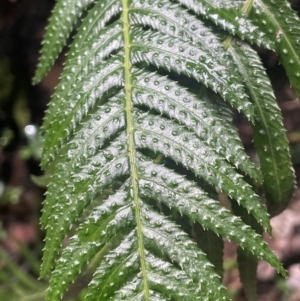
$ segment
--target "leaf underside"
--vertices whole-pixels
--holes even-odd
[[[50,68],[77,23],[78,28],[69,50],[63,74],[47,111],[43,127],[45,136],[42,165],[46,170],[54,167],[44,204],[41,226],[47,231],[41,275],[45,277],[54,265],[46,300],[58,301],[84,267],[117,236],[120,242],[100,261],[86,294],[86,300],[139,300],[143,301],[182,300],[230,300],[221,282],[221,252],[211,254],[213,247],[200,247],[191,239],[194,223],[201,225],[205,234],[222,250],[222,237],[234,241],[254,258],[264,259],[285,276],[285,271],[277,258],[259,235],[237,215],[220,205],[216,193],[223,192],[249,213],[264,230],[271,232],[268,214],[255,191],[255,187],[264,184],[266,195],[270,200],[269,213],[278,212],[286,206],[292,193],[294,175],[291,169],[289,153],[280,114],[268,79],[256,53],[245,42],[233,41],[228,50],[224,48],[220,29],[246,40],[277,50],[277,43],[250,15],[242,16],[236,11],[243,6],[243,1],[225,1],[221,9],[214,1],[127,0],[75,1],[58,1],[49,24],[39,66],[34,81],[38,82]],[[261,162],[261,171],[249,160],[232,122],[232,106],[243,114],[254,124],[255,142]],[[56,258],[64,238],[75,223],[80,225],[56,262]],[[266,5],[268,17],[275,9],[268,1],[254,1]],[[88,206],[88,213],[79,223],[79,218]],[[107,198],[100,197],[108,188],[110,192]],[[271,183],[276,180],[277,184],[272,188]],[[78,20],[83,13],[83,21]],[[290,39],[286,33],[285,41]]]

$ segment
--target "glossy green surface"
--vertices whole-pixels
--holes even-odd
[[[294,177],[281,118],[269,81],[255,52],[247,44],[231,39],[226,49],[222,43],[229,33],[272,49],[280,49],[275,40],[251,17],[256,9],[251,1],[218,1],[180,0],[176,3],[168,0],[114,0],[80,1],[58,1],[48,27],[35,81],[39,81],[48,71],[77,23],[77,33],[72,41],[61,79],[50,103],[43,126],[44,142],[42,165],[46,170],[54,167],[44,204],[41,224],[47,233],[41,274],[44,278],[54,266],[46,301],[58,301],[85,266],[117,236],[119,241],[100,262],[87,291],[86,301],[123,300],[159,301],[206,300],[230,300],[221,282],[221,251],[207,256],[190,237],[185,228],[178,225],[181,216],[191,224],[196,222],[209,231],[207,237],[210,244],[222,247],[221,237],[234,241],[254,258],[264,259],[285,276],[285,271],[277,258],[258,234],[236,214],[221,206],[215,195],[223,191],[240,206],[246,209],[266,231],[271,232],[269,216],[255,191],[257,186],[264,185],[270,212],[274,214],[286,206],[293,190]],[[261,165],[261,170],[250,161],[232,123],[232,107],[244,114],[254,125],[255,142]],[[57,261],[63,239],[77,222],[79,227]],[[278,9],[270,1],[263,12],[268,13]],[[78,218],[91,203],[93,207],[83,220]],[[111,192],[106,200],[97,198],[109,187]],[[167,215],[166,208],[177,214]],[[212,253],[213,247],[202,248]],[[210,195],[208,187],[216,192]],[[263,5],[261,0],[254,5]],[[224,28],[228,33],[220,33]],[[284,41],[289,41],[287,33]]]
[[[238,46],[235,42],[229,51],[239,68],[241,74],[245,80],[245,83],[249,91],[250,97],[254,105],[256,116],[255,123],[253,127],[254,133],[254,141],[260,160],[260,166],[264,179],[264,188],[268,204],[268,211],[272,217],[282,212],[287,207],[292,196],[294,183],[294,173],[289,152],[289,148],[288,141],[285,135],[285,131],[282,120],[282,116],[274,95],[271,85],[263,67],[255,52],[251,48],[244,44]]]

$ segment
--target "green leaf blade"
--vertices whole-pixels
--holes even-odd
[[[253,213],[253,214],[266,231],[271,232],[268,216],[259,198],[255,193],[247,182],[243,180],[242,176],[235,172],[232,167],[216,154],[214,150],[206,146],[194,135],[188,131],[172,122],[164,119],[144,114],[136,114],[136,123],[140,126],[135,133],[135,139],[137,147],[142,149],[147,148],[171,158],[177,163],[181,164],[188,169],[192,171],[199,177],[203,179],[221,191],[226,193],[231,197],[235,199],[243,206]]]
[[[89,285],[86,297],[86,301],[103,301],[108,300],[114,296],[115,292],[119,290],[130,276],[138,273],[140,268],[138,259],[137,246],[136,236],[134,230],[125,238],[117,248],[112,251],[102,260],[95,273],[92,280]]]
[[[254,232],[250,227],[241,222],[239,217],[231,215],[230,212],[215,201],[207,197],[206,193],[202,191],[194,184],[192,184],[173,172],[171,176],[169,171],[165,168],[151,163],[144,158],[141,158],[140,169],[141,176],[140,186],[141,192],[143,196],[150,196],[166,204],[166,206],[174,208],[180,213],[189,216],[193,221],[197,221],[205,228],[211,229],[217,234],[225,237],[230,240],[236,241],[242,247],[249,250],[258,257],[264,259],[277,269],[281,274],[286,275],[286,272],[282,265],[272,251],[268,249],[266,244],[259,235]],[[157,178],[155,182],[153,179],[155,172]],[[188,199],[183,198],[187,194]],[[239,228],[235,226],[239,224]],[[245,237],[247,234],[247,240]],[[226,225],[224,229],[224,224]]]
[[[61,105],[62,108],[56,118],[53,118],[51,128],[48,132],[44,142],[42,165],[46,167],[53,161],[56,155],[63,144],[72,134],[79,125],[79,124],[86,115],[91,107],[94,106],[98,98],[104,95],[110,89],[122,86],[122,76],[121,61],[114,60],[113,64],[108,63],[100,64],[95,71],[93,79],[91,78],[85,82],[84,81],[74,89],[69,97],[74,97],[77,101],[65,108],[63,101]],[[96,93],[93,91],[97,88]]]
[[[248,20],[246,16],[241,13],[241,10],[246,1],[224,1],[220,2],[216,1],[212,2],[207,0],[179,0],[179,2],[196,13],[197,14],[209,19],[213,22],[219,27],[225,30],[233,35],[237,35],[243,39],[248,41],[252,43],[256,43],[269,49],[275,49],[274,42],[268,38],[268,37],[264,32],[260,31],[258,26],[254,25],[251,21]]]
[[[97,181],[96,176],[100,177],[112,172],[109,165],[112,163],[120,169],[125,163],[124,170],[125,170],[127,165],[124,159],[125,157],[126,148],[124,147],[125,135],[120,135],[118,140],[113,142],[110,147],[98,152],[86,162],[86,158],[79,157],[77,162],[75,161],[70,164],[69,160],[63,161],[58,164],[55,175],[52,176],[48,189],[44,203],[43,214],[41,220],[42,227],[45,228],[48,222],[49,217],[53,214],[53,209],[57,208],[58,215],[63,211],[59,207],[66,203],[68,204],[68,199],[72,198],[82,188],[84,188],[83,184],[88,185]],[[72,176],[72,172],[75,168],[78,171],[76,176]],[[103,178],[103,183],[109,184],[109,179]],[[83,162],[83,167],[78,165]],[[118,171],[114,176],[119,175]],[[74,203],[68,205],[76,205]]]
[[[275,42],[275,50],[279,57],[280,62],[285,68],[291,84],[296,91],[298,97],[300,97],[300,90],[299,86],[300,76],[300,46],[299,31],[300,21],[295,11],[292,10],[288,1],[270,0],[260,0],[254,2],[252,14],[249,15],[254,22],[252,23],[259,25],[260,30],[266,33],[271,40]]]
[[[52,208],[48,205],[49,210],[53,211],[49,214],[46,210],[44,219],[48,217],[46,229],[47,231],[43,263],[41,269],[41,274],[43,278],[51,269],[62,240],[87,205],[106,187],[111,184],[115,177],[122,176],[128,171],[126,158],[121,157],[109,163],[109,166],[106,166],[98,171],[99,163],[95,164],[97,171],[91,169],[90,174],[84,175],[88,178],[84,181],[82,178],[83,174],[79,176],[80,180],[73,182],[68,185],[69,190],[63,191],[63,196],[59,198],[59,202],[52,206]],[[54,195],[49,194],[49,203],[57,201]],[[114,178],[107,177],[107,174],[113,174]],[[95,188],[88,190],[89,187],[95,187]],[[92,172],[94,175],[90,176]]]
[[[97,2],[95,6],[89,11],[88,16],[92,17],[94,22],[88,22],[89,17],[85,18],[80,26],[69,51],[66,63],[60,81],[52,98],[42,128],[45,131],[49,129],[54,119],[47,116],[56,116],[58,120],[63,117],[61,114],[65,109],[68,109],[70,104],[64,100],[68,97],[73,97],[72,92],[81,81],[85,77],[105,58],[112,52],[120,48],[123,44],[121,28],[122,29],[120,22],[111,24],[110,26],[105,26],[105,23],[109,21],[112,17],[120,11],[120,5],[118,0],[111,1]],[[82,53],[89,53],[89,55],[82,56]],[[101,34],[101,39],[96,38]]]
[[[64,1],[58,1],[52,13],[50,20],[44,39],[44,44],[42,48],[39,62],[33,82],[38,83],[44,77],[51,67],[64,46],[66,45],[66,41],[70,34],[77,20],[88,7],[95,0],[80,0],[75,2],[72,0],[68,0]]]
[[[154,110],[166,115],[184,125],[189,129],[195,132],[201,141],[217,151],[222,156],[226,158],[231,163],[254,179],[258,183],[262,182],[261,176],[254,164],[250,160],[246,155],[244,149],[236,131],[233,131],[232,128],[226,126],[223,116],[219,116],[217,104],[215,107],[209,103],[210,99],[203,98],[199,98],[165,77],[160,76],[156,74],[143,71],[136,71],[133,77],[133,103],[137,105],[145,105]],[[182,102],[177,100],[178,97],[185,100]]]
[[[272,216],[279,214],[286,208],[290,201],[294,190],[294,173],[290,157],[288,140],[285,135],[285,130],[282,121],[282,116],[269,81],[260,61],[256,54],[251,48],[246,45],[239,46],[235,45],[229,49],[229,50],[238,67],[248,89],[256,111],[256,122],[253,127],[254,133],[254,141],[260,160],[261,171],[264,177],[264,187],[267,200],[268,210]]]
[[[166,36],[161,33],[137,30],[132,33],[133,39],[131,49],[131,59],[134,64],[142,62],[156,66],[157,68],[161,68],[191,77],[200,82],[222,96],[234,107],[245,114],[250,121],[253,117],[253,109],[251,103],[248,101],[247,96],[244,92],[243,86],[238,84],[230,85],[234,78],[222,64],[211,59],[211,53],[206,52],[207,49],[201,48],[191,43],[174,38]]]
[[[145,244],[149,252],[167,255],[172,262],[176,262],[179,266],[189,277],[194,282],[201,286],[202,293],[212,300],[229,300],[226,293],[226,290],[221,283],[221,277],[214,271],[213,266],[208,260],[203,252],[199,250],[195,243],[190,240],[187,236],[173,221],[169,221],[146,205],[144,209],[144,225]]]
[[[260,225],[270,233],[269,216],[256,192],[256,184],[262,184],[262,177],[259,170],[247,156],[234,125],[232,107],[240,111],[255,124],[254,131],[270,128],[273,137],[277,128],[284,152],[284,164],[290,163],[281,123],[271,122],[280,115],[274,103],[269,84],[253,51],[249,51],[250,58],[240,58],[242,67],[247,67],[246,73],[231,57],[232,53],[223,46],[220,27],[249,41],[274,48],[274,43],[258,25],[241,13],[242,1],[181,0],[177,3],[167,0],[105,0],[92,2],[76,12],[75,18],[66,22],[67,32],[78,21],[78,31],[72,42],[62,78],[50,105],[44,124],[45,141],[42,166],[49,172],[54,168],[50,181],[41,221],[43,228],[47,231],[42,272],[43,277],[52,269],[64,238],[71,230],[77,232],[64,248],[52,274],[46,301],[58,301],[87,263],[92,260],[88,268],[96,269],[85,299],[91,301],[121,300],[150,301],[230,300],[221,282],[221,253],[208,257],[194,241],[195,222],[211,234],[221,252],[223,238],[235,241],[255,258],[265,259],[283,275],[287,273],[263,240],[262,235],[257,233],[238,216],[220,205],[217,194],[223,192],[252,214]],[[264,179],[271,169],[263,167],[263,162],[270,159],[262,152],[262,168]],[[256,149],[263,150],[270,141],[259,141]],[[55,46],[53,52],[47,55],[48,64],[59,49]],[[84,11],[83,20],[77,20]],[[54,19],[61,15],[55,11]],[[268,85],[259,91],[260,85]],[[265,117],[266,123],[258,122]]]
[[[102,205],[95,209],[91,215],[87,220],[78,230],[78,234],[72,237],[69,244],[64,250],[52,275],[46,298],[47,301],[59,301],[64,292],[88,261],[92,259],[95,254],[119,231],[127,227],[134,225],[134,220],[131,214],[132,210],[124,200],[126,196],[123,191],[121,191],[110,198]]]

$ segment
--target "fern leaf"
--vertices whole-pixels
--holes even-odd
[[[84,125],[78,128],[76,133],[73,137],[72,141],[68,144],[68,149],[64,152],[62,149],[61,154],[66,160],[60,168],[63,170],[68,170],[80,162],[87,159],[96,154],[97,150],[103,146],[110,137],[118,133],[125,125],[123,102],[124,93],[121,92],[111,97],[109,102],[101,106],[97,106],[89,115],[91,119],[87,121]],[[124,139],[124,136],[119,136],[120,140]]]
[[[294,188],[294,174],[289,151],[289,147],[282,121],[282,117],[270,84],[260,61],[256,54],[251,48],[244,44],[239,46],[236,44],[228,49],[231,54],[238,67],[240,72],[244,79],[255,108],[256,116],[255,125],[253,126],[254,132],[254,140],[258,154],[260,155],[260,164],[264,179],[264,187],[266,195],[269,213],[273,216],[282,212],[287,206],[292,196]],[[252,67],[255,66],[255,73]],[[268,156],[264,156],[267,152]]]
[[[257,257],[262,258],[262,254],[266,254],[265,260],[269,262],[275,262],[277,260],[274,254],[269,254],[268,249],[265,243],[259,241],[259,236],[250,227],[240,223],[240,219],[236,216],[232,216],[228,210],[221,206],[215,201],[207,197],[207,195],[188,181],[186,181],[181,177],[172,172],[172,174],[163,167],[155,165],[152,162],[146,161],[141,167],[143,174],[141,185],[141,192],[142,196],[147,196],[156,199],[170,207],[175,208],[179,212],[188,216],[193,221],[199,222],[203,228],[211,230],[217,234],[227,238],[229,240],[237,241],[239,245],[255,254]],[[223,222],[232,220],[227,223],[227,230],[222,227]],[[244,241],[243,236],[248,232],[248,239]],[[158,183],[153,179],[158,177]],[[188,195],[188,200],[183,196]]]
[[[156,30],[174,37],[178,37],[187,42],[191,41],[202,49],[211,56],[215,54],[215,59],[219,66],[225,65],[230,72],[230,80],[243,86],[243,82],[241,78],[235,74],[234,70],[232,70],[230,64],[227,63],[228,59],[228,55],[221,42],[217,36],[207,25],[191,14],[176,3],[169,2],[168,0],[160,0],[154,3],[151,1],[145,1],[141,4],[138,0],[134,2],[134,9],[130,10],[129,17],[132,24],[137,25],[148,26]],[[248,113],[245,107],[237,107],[235,103],[230,103],[240,111]],[[245,99],[245,106],[247,103],[247,97],[243,96]],[[241,103],[242,97],[241,93],[239,102]],[[243,92],[240,89],[239,93]],[[194,54],[189,57],[196,55]]]
[[[71,45],[63,74],[49,107],[43,128],[45,135],[42,164],[44,168],[55,166],[44,204],[41,224],[47,232],[41,275],[45,276],[54,267],[46,300],[58,301],[87,263],[114,241],[114,248],[99,262],[86,296],[88,301],[123,300],[159,301],[170,300],[230,300],[220,280],[220,263],[196,245],[187,232],[179,227],[177,216],[182,215],[191,223],[196,222],[212,233],[219,243],[223,237],[234,241],[247,252],[268,262],[284,275],[285,271],[277,258],[258,234],[238,216],[221,206],[216,197],[218,191],[224,192],[252,215],[265,230],[271,232],[268,215],[255,190],[241,174],[249,175],[257,184],[266,181],[268,170],[262,166],[263,177],[247,156],[233,124],[229,105],[240,111],[252,122],[258,121],[257,130],[271,126],[273,111],[269,112],[266,107],[275,101],[266,86],[267,104],[259,105],[263,95],[253,81],[267,82],[256,57],[249,49],[249,58],[242,58],[235,46],[229,52],[222,45],[218,28],[210,26],[207,20],[201,21],[197,15],[204,15],[218,26],[249,40],[273,48],[272,43],[258,27],[235,9],[242,6],[242,1],[224,1],[223,8],[214,1],[195,1],[181,0],[176,3],[166,0],[104,0],[85,2],[85,6],[77,9],[73,19],[67,20],[63,31],[64,41],[60,40],[53,51],[43,50],[36,81],[44,74],[65,42],[79,16],[86,11]],[[62,241],[73,225],[79,223],[76,233],[62,252],[60,259],[55,263]],[[50,20],[45,45],[51,43],[53,35],[60,34]],[[63,5],[63,0],[59,0],[52,19],[62,16],[60,25],[64,23],[62,12],[58,12]],[[109,185],[113,190],[106,200],[97,199]],[[285,158],[288,163],[287,144],[280,129],[280,141],[284,141]],[[155,163],[157,156],[164,156],[164,165]],[[266,142],[257,141],[258,150],[264,148]],[[261,152],[262,161],[270,162],[265,152]],[[168,208],[175,213],[168,216],[162,208]],[[79,219],[86,208],[89,214]],[[279,120],[275,128],[283,128]],[[215,268],[209,260],[219,263]],[[268,123],[258,123],[264,117]],[[208,187],[215,192],[208,194]]]
[[[240,13],[240,12],[245,4],[245,1],[226,1],[218,2],[220,1],[197,0],[179,0],[177,1],[193,11],[197,14],[209,19],[210,20],[219,27],[225,30],[233,35],[237,35],[243,39],[248,41],[252,43],[256,43],[269,49],[275,49],[274,43],[263,31],[259,30],[259,27],[251,22],[251,20],[248,20],[245,15]]]
[[[226,292],[224,288],[221,284],[221,280],[218,274],[213,269],[213,265],[209,262],[204,253],[200,251],[197,247],[178,226],[162,217],[162,216],[147,206],[145,206],[144,216],[146,220],[144,233],[145,237],[145,244],[148,250],[153,252],[162,256],[167,256],[172,262],[176,262],[180,267],[195,283],[199,283],[201,285],[202,297],[208,296],[213,299],[225,299]],[[157,237],[159,242],[158,244],[156,243]]]
[[[112,251],[106,256],[97,269],[89,286],[86,297],[86,301],[99,301],[107,299],[113,297],[115,291],[122,287],[127,278],[140,271],[140,267],[138,262],[137,243],[136,237],[133,230],[121,243],[116,249]]]
[[[213,271],[213,267],[208,261],[205,256],[178,226],[173,223],[168,221],[150,208],[147,205],[143,210],[143,233],[145,240],[145,245],[148,251],[145,257],[148,263],[150,272],[155,274],[154,280],[161,276],[159,269],[151,267],[154,263],[152,253],[166,256],[181,267],[182,271],[177,268],[172,267],[168,262],[156,258],[156,262],[161,262],[162,267],[168,266],[171,270],[179,276],[183,277],[182,281],[190,282],[192,288],[193,285],[190,279],[194,280],[194,283],[201,283],[201,294],[197,298],[207,296],[211,296],[212,300],[220,298],[226,300],[222,296],[226,295],[225,289],[221,284],[219,276]],[[91,299],[95,295],[93,291],[98,290],[97,298],[100,300],[108,300],[121,288],[127,277],[140,273],[140,266],[138,263],[138,255],[135,251],[138,245],[135,233],[131,232],[122,243],[103,260],[96,272],[88,293]],[[81,246],[81,248],[76,248],[72,242],[62,255],[61,259],[58,263],[60,272],[67,268],[70,274],[78,272],[79,264],[73,264],[78,256],[81,256],[76,254],[86,254],[88,260],[92,255],[87,251],[92,248],[101,247],[97,243],[100,232],[110,233],[103,218],[95,218],[95,216],[102,216],[97,208],[95,211],[79,231],[79,236],[75,236],[72,241],[76,242],[76,246]],[[52,280],[53,291],[57,293],[64,288],[70,283],[60,284],[60,274],[54,274]],[[101,205],[101,211],[107,216],[112,213],[112,210],[106,210],[107,204]],[[128,209],[128,204],[125,203],[123,208],[118,209],[118,214]],[[108,218],[109,223],[116,222],[120,224],[117,220]],[[93,233],[94,239],[91,239],[89,233]],[[55,298],[52,293],[48,299]],[[83,242],[89,237],[88,244]],[[109,199],[109,204],[114,203]],[[124,222],[120,227],[124,228]],[[101,282],[101,290],[98,289]],[[112,198],[116,200],[118,196]],[[96,229],[91,232],[90,229]],[[197,291],[196,287],[193,291]]]
[[[69,104],[66,100],[70,93],[77,85],[78,76],[81,75],[83,79],[85,75],[91,72],[90,68],[95,66],[95,65],[109,55],[114,50],[118,49],[118,44],[123,43],[122,38],[121,25],[113,24],[113,26],[105,26],[105,23],[116,14],[120,12],[121,6],[118,0],[112,1],[99,1],[89,12],[87,17],[83,22],[78,31],[71,46],[63,75],[54,95],[53,96],[43,124],[43,130],[49,130],[50,125],[54,123],[53,115],[59,114],[63,111],[62,108],[68,109]],[[89,56],[82,57],[82,53],[86,53],[89,52]],[[94,22],[88,22],[89,18],[94,18]],[[102,39],[94,39],[101,34]],[[60,115],[56,117],[64,117]],[[49,120],[48,116],[52,116]],[[91,62],[91,56],[93,59]]]
[[[77,84],[75,80],[79,74],[82,76],[90,72],[92,67],[88,59],[81,59],[80,56],[81,51],[86,52],[90,52],[92,46],[92,52],[94,56],[94,63],[100,61],[112,52],[122,46],[121,26],[113,26],[112,28],[108,27],[96,32],[103,37],[100,43],[95,43],[91,46],[88,42],[84,49],[83,47],[69,54],[69,59],[66,64],[65,71],[70,71],[64,73],[60,82],[60,83],[56,89],[56,93],[52,99],[44,121],[43,128],[44,131],[48,130],[55,121],[47,116],[56,116],[55,122],[61,118],[61,110],[63,107],[68,110],[68,103],[63,100],[70,95],[71,91],[75,89]]]
[[[48,25],[41,54],[40,59],[36,73],[33,82],[36,83],[40,81],[46,74],[52,66],[55,60],[61,51],[64,46],[66,45],[66,41],[72,31],[74,26],[78,19],[82,14],[94,0],[82,0],[74,2],[73,0],[68,0],[64,1],[59,1],[52,12],[52,16]]]
[[[193,300],[203,300],[203,298],[207,296],[200,286],[191,281],[183,271],[175,268],[170,264],[161,260],[155,256],[150,255],[147,261],[150,270],[149,275],[150,284],[155,290],[162,291],[165,295],[169,295],[175,299],[187,301],[192,299]],[[168,286],[165,285],[164,280],[167,276],[168,280]],[[152,272],[153,269],[156,272]],[[180,287],[180,289],[177,288]]]
[[[52,276],[50,283],[50,287],[48,291],[46,300],[59,300],[70,283],[74,280],[75,276],[79,273],[86,262],[90,260],[109,239],[113,237],[118,231],[130,226],[134,221],[130,207],[125,203],[126,193],[120,191],[101,206],[95,209],[91,216],[87,220],[78,230],[78,234],[71,239],[69,244],[61,258],[58,260],[57,267]],[[68,265],[64,264],[68,261]],[[65,281],[61,281],[62,277]]]
[[[254,179],[258,183],[262,182],[261,176],[254,165],[250,162],[249,158],[245,155],[244,149],[235,131],[230,127],[226,125],[222,117],[217,114],[218,107],[210,103],[211,99],[199,98],[194,95],[167,78],[153,73],[147,73],[144,71],[135,70],[133,78],[133,103],[137,105],[144,105],[150,108],[168,116],[173,119],[177,120],[180,124],[184,124],[189,129],[194,130],[203,143],[216,150],[219,154],[227,159],[231,163]],[[179,103],[177,100],[180,96],[184,101]],[[211,127],[215,127],[217,131],[210,131]]]
[[[99,97],[103,97],[108,90],[122,85],[122,59],[113,58],[107,62],[98,65],[93,77],[91,76],[87,79],[80,82],[73,91],[77,94],[76,101],[71,105],[69,104],[68,108],[64,108],[65,105],[62,101],[61,106],[60,114],[57,114],[57,118],[53,118],[53,122],[44,142],[42,165],[46,167],[53,160],[54,156],[68,137],[69,137],[76,126],[85,116],[90,109],[96,102]]]
[[[164,34],[156,32],[142,32],[140,29],[132,32],[133,38],[133,42],[131,46],[132,56],[132,63],[146,62],[148,64],[152,64],[157,67],[166,69],[177,73],[186,75],[202,83],[221,95],[240,111],[244,113],[249,119],[252,119],[253,113],[251,103],[247,101],[247,97],[241,85],[229,85],[232,79],[231,76],[220,62],[214,62],[211,58],[212,53],[208,53],[203,49],[196,47],[192,44],[172,37],[165,36]]]
[[[285,68],[291,84],[295,89],[299,98],[300,92],[299,88],[300,72],[299,39],[298,30],[300,23],[295,11],[292,10],[288,1],[272,0],[249,1],[246,3],[239,1],[222,1],[222,3],[213,3],[203,0],[180,0],[180,2],[197,13],[211,20],[217,25],[221,27],[233,35],[237,35],[243,39],[276,51],[282,64]],[[237,12],[243,11],[242,15]]]
[[[249,17],[253,20],[253,23],[257,25],[262,32],[265,32],[268,37],[275,43],[276,47],[275,49],[281,63],[285,68],[291,84],[295,89],[299,98],[300,96],[300,90],[299,86],[300,76],[300,49],[299,30],[300,22],[296,12],[292,10],[288,1],[274,0],[259,0],[254,2],[252,12]]]
[[[74,79],[80,71],[83,79],[85,72],[91,73],[91,68],[95,69],[95,73],[102,69],[106,69],[105,66],[94,67],[98,61],[104,58],[110,52],[118,49],[123,44],[120,40],[121,30],[118,26],[103,29],[103,23],[117,13],[120,8],[117,3],[113,5],[106,2],[102,6],[97,5],[91,10],[89,15],[93,16],[97,15],[97,22],[89,22],[92,24],[83,24],[79,30],[73,45],[77,45],[71,48],[68,62],[64,74],[45,119],[44,129],[48,130],[47,137],[44,148],[44,155],[42,161],[42,165],[46,167],[52,159],[51,158],[58,150],[74,129],[75,122],[81,120],[92,101],[91,99],[83,110],[82,116],[76,116],[74,112],[78,114],[78,110],[84,101],[82,97],[78,96],[84,86],[93,86],[81,80],[79,84],[71,80],[71,74]],[[139,62],[141,58],[148,63],[152,63],[159,67],[164,67],[164,61],[172,60],[166,68],[170,68],[170,66],[175,66],[175,71],[192,76],[197,80],[211,86],[215,92],[219,92],[234,106],[240,111],[245,113],[248,118],[252,120],[253,114],[251,104],[247,101],[247,97],[244,92],[242,86],[237,84],[238,80],[234,73],[226,74],[225,68],[221,68],[223,62],[219,62],[214,66],[209,58],[213,55],[208,45],[202,47],[204,51],[201,51],[197,48],[192,49],[193,45],[189,45],[189,51],[188,56],[185,50],[187,47],[186,42],[179,47],[177,58],[170,57],[170,51],[175,52],[170,47],[176,42],[173,38],[161,44],[162,38],[168,39],[168,37],[159,36],[152,33],[148,36],[137,32],[132,35],[136,37],[143,37],[143,40],[139,40],[133,43],[132,48],[137,47],[137,51],[133,51],[133,63]],[[93,54],[97,50],[97,55],[92,62],[93,66],[88,66],[88,60],[82,58],[81,53],[86,51],[91,48],[91,42],[84,43],[81,40],[85,41],[81,28],[88,32],[103,36],[100,43],[95,43]],[[116,75],[103,70],[103,74],[96,74],[95,79],[104,77],[104,82],[109,82],[112,77]],[[224,56],[225,50],[220,43],[214,47],[219,56]],[[155,48],[151,47],[154,52],[147,50],[147,44],[148,40],[154,38]],[[75,106],[71,106],[65,99],[75,97],[79,100]],[[212,39],[217,40],[208,30],[205,31],[197,29],[205,35],[209,34],[208,38],[211,44]],[[220,76],[228,79],[228,84],[220,80]],[[141,49],[147,51],[147,57],[143,56]],[[202,60],[204,64],[199,64],[195,58]],[[103,14],[103,8],[108,10],[108,14]],[[229,82],[235,82],[235,85],[229,85]],[[189,27],[193,28],[195,27],[192,23]],[[188,36],[192,36],[191,29]],[[231,89],[224,89],[227,85]],[[224,52],[220,55],[220,49]],[[205,63],[206,58],[209,62]],[[197,64],[197,70],[194,69]],[[188,28],[188,24],[184,26]],[[70,69],[68,65],[72,66]]]
[[[270,232],[271,230],[269,225],[268,218],[258,197],[247,183],[242,178],[239,174],[235,173],[233,168],[215,153],[213,149],[207,148],[193,135],[184,129],[177,126],[172,122],[144,114],[140,114],[136,116],[138,126],[135,135],[136,146],[139,148],[149,148],[154,151],[162,153],[164,156],[172,158],[176,162],[181,164],[188,169],[193,171],[197,176],[201,177],[209,183],[236,200],[253,214],[263,226],[266,231]],[[146,126],[149,129],[145,130]]]
[[[248,301],[256,301],[258,300],[257,293],[257,273],[258,261],[257,257],[253,256],[249,251],[245,250],[242,250],[239,246],[237,252],[238,256],[237,259],[239,271],[240,279],[243,285],[243,289],[247,298]]]
[[[57,186],[57,180],[61,181],[60,173],[52,182],[53,184],[49,189],[46,200],[44,218],[47,230],[46,243],[43,262],[40,275],[44,276],[52,267],[55,256],[63,238],[72,225],[77,219],[87,205],[106,187],[113,182],[114,179],[128,173],[127,161],[124,152],[123,146],[118,140],[118,143],[113,144],[111,148],[97,154],[91,164],[87,164],[83,167],[87,172],[82,171],[71,183],[69,177]],[[118,148],[119,146],[123,152],[120,156]]]

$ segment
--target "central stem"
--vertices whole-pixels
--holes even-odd
[[[127,129],[128,143],[128,154],[129,158],[130,170],[132,186],[130,194],[133,199],[133,204],[135,212],[137,231],[138,245],[141,268],[142,275],[143,279],[144,295],[146,301],[150,301],[150,295],[148,283],[147,269],[146,265],[145,256],[144,239],[142,229],[142,223],[140,203],[138,189],[138,177],[136,168],[135,155],[134,129],[134,125],[132,113],[133,112],[132,97],[132,84],[131,73],[130,50],[130,43],[131,45],[130,36],[129,13],[129,0],[122,0],[123,11],[122,15],[123,27],[124,49],[124,74],[125,78],[126,114]]]

